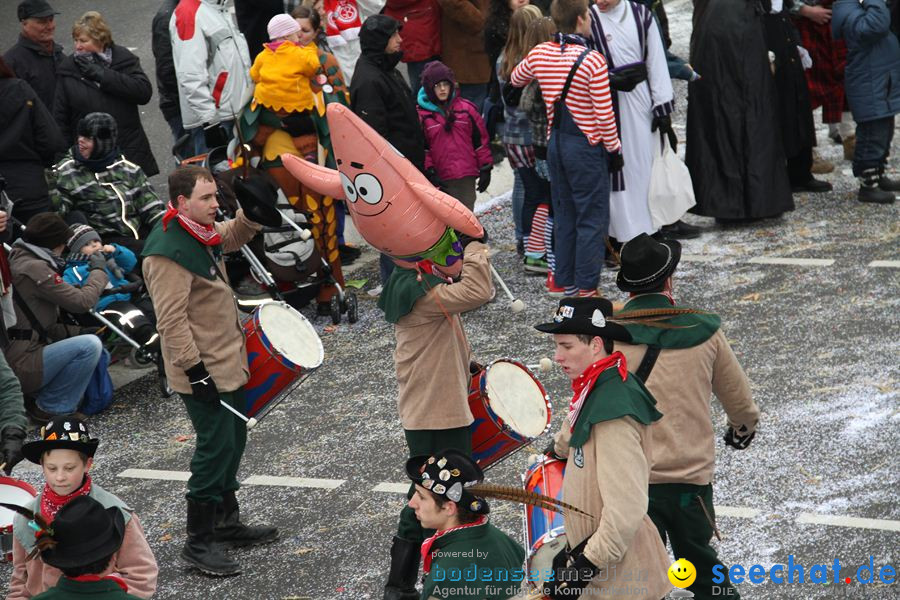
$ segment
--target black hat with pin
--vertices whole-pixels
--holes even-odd
[[[408,477],[415,483],[420,485],[435,494],[454,502],[475,514],[488,514],[490,509],[485,499],[474,495],[467,490],[468,487],[481,483],[485,477],[483,471],[470,457],[455,449],[446,449],[431,455],[422,455],[413,457],[408,460],[405,467]]]
[[[34,463],[39,464],[44,453],[52,450],[67,449],[78,451],[93,458],[100,441],[90,437],[90,433],[86,423],[74,415],[60,415],[52,418],[40,431],[41,439],[23,445],[22,452],[26,459]]]
[[[276,186],[267,178],[263,176],[255,176],[247,178],[236,177],[233,182],[233,186],[236,197],[247,218],[255,222],[268,227],[277,227],[283,224],[282,215],[276,206],[278,199]]]
[[[620,251],[620,261],[621,265],[615,282],[621,291],[632,293],[637,293],[658,289],[675,270],[680,260],[682,247],[677,240],[666,240],[658,241],[644,232],[624,244]]]
[[[555,334],[568,334],[598,336],[605,339],[627,342],[632,342],[632,336],[625,327],[618,323],[610,320],[613,313],[613,307],[611,302],[604,298],[576,298],[562,298],[552,322],[544,323],[534,326],[538,331]]]
[[[50,535],[53,544],[41,551],[41,559],[47,564],[60,569],[67,569],[85,566],[98,561],[115,553],[122,545],[125,532],[124,518],[121,510],[117,507],[104,508],[99,502],[88,496],[80,496],[73,499],[61,508],[50,525],[52,531]]]

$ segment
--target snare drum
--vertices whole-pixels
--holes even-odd
[[[37,495],[33,487],[26,482],[5,476],[0,476],[0,502],[24,506],[28,505]],[[13,521],[16,513],[0,506],[0,549],[4,561],[12,562],[13,542]]]
[[[473,457],[482,469],[486,469],[546,432],[550,428],[551,408],[549,396],[537,378],[521,363],[508,359],[497,359],[473,375],[470,385],[468,402],[475,421],[471,425]]]
[[[524,505],[525,542],[528,549],[526,560],[526,568],[529,584],[535,589],[540,590],[543,583],[552,572],[552,562],[557,553],[566,546],[566,536],[564,532],[562,514],[530,505]],[[563,481],[566,462],[543,455],[522,475],[524,490],[562,500]]]
[[[309,321],[300,313],[283,302],[272,301],[262,304],[255,309],[251,317],[243,325],[246,341],[250,378],[245,387],[246,403],[245,414],[252,418],[258,414],[301,376],[307,376],[322,364],[324,353],[322,343]]]

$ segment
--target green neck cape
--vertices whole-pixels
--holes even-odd
[[[395,266],[391,275],[384,285],[378,301],[378,306],[385,314],[385,319],[391,323],[397,323],[400,319],[411,311],[416,301],[437,285],[446,283],[446,281],[436,276],[426,273],[421,273],[421,282],[418,278],[419,272],[415,270]]]
[[[213,255],[217,257],[222,253],[221,245],[212,246],[213,256],[208,252],[205,246],[187,232],[176,220],[172,220],[166,229],[162,229],[162,218],[156,224],[147,238],[142,253],[143,257],[157,255],[166,257],[177,263],[189,271],[201,277],[212,280],[217,277]]]
[[[702,344],[716,333],[722,321],[718,315],[708,313],[706,314],[685,314],[666,319],[661,322],[676,327],[672,329],[668,329],[644,325],[623,323],[632,336],[634,344],[643,344],[657,346],[664,349],[680,349],[693,347]],[[673,308],[668,298],[661,294],[648,294],[635,297],[628,301],[623,309],[615,315],[626,315],[630,312],[640,310]]]

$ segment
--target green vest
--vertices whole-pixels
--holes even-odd
[[[395,266],[388,280],[384,285],[378,301],[378,307],[384,311],[386,320],[391,323],[397,323],[400,319],[411,311],[416,301],[427,293],[433,287],[447,282],[437,276],[422,272],[419,282],[419,271]]]
[[[721,320],[719,316],[711,313],[686,314],[664,319],[661,323],[674,326],[674,328],[663,328],[646,325],[623,323],[632,336],[634,344],[654,345],[664,349],[682,349],[697,346],[708,340],[720,328]],[[617,312],[616,316],[639,310],[673,308],[667,297],[661,294],[647,294],[638,296],[629,300],[621,311]]]
[[[137,600],[137,597],[127,593],[114,581],[106,579],[102,579],[98,581],[77,581],[61,576],[55,586],[40,594],[34,596],[32,600]]]
[[[592,426],[597,423],[629,416],[644,425],[649,425],[663,416],[655,407],[656,401],[640,380],[629,373],[626,380],[622,380],[617,369],[612,367],[601,373],[583,404],[569,442],[570,447],[579,448],[589,439]]]
[[[162,229],[162,218],[158,221],[146,239],[142,253],[143,257],[157,255],[166,257],[177,263],[189,271],[201,277],[212,280],[216,278],[216,271],[214,261],[214,257],[218,258],[222,252],[221,245],[212,246],[212,255],[203,244],[193,237],[178,223],[177,218],[170,222],[166,229]]]
[[[432,558],[430,571],[425,579],[422,595],[423,600],[433,597],[457,600],[503,600],[517,595],[524,574],[523,565],[525,553],[521,546],[504,533],[488,522],[484,525],[470,527],[451,532],[435,540],[431,548]]]

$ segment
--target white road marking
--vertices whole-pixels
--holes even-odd
[[[878,268],[900,268],[900,260],[875,260],[868,264],[869,267]]]
[[[682,254],[681,260],[687,262],[700,262],[704,263],[709,262],[713,262],[719,260],[724,257],[716,255],[708,255],[686,254]]]
[[[149,479],[178,481],[187,481],[191,474],[190,472],[146,469],[127,469],[118,475],[118,477],[127,478]]]
[[[715,512],[717,517],[721,516],[728,517],[752,519],[759,516],[763,512],[760,510],[748,507],[715,506]]]
[[[793,258],[769,257],[756,257],[749,260],[748,263],[757,264],[784,265],[807,266],[814,266],[825,267],[833,265],[835,261],[834,259]]]
[[[285,477],[258,475],[254,475],[242,481],[242,485],[273,486],[294,487],[328,489],[335,489],[341,486],[347,480],[292,477]]]
[[[406,494],[409,489],[409,483],[399,483],[381,482],[371,490],[374,492],[391,493]]]
[[[797,523],[805,523],[854,528],[870,529],[900,532],[900,521],[828,515],[824,515],[812,513],[801,513],[796,520]]]

